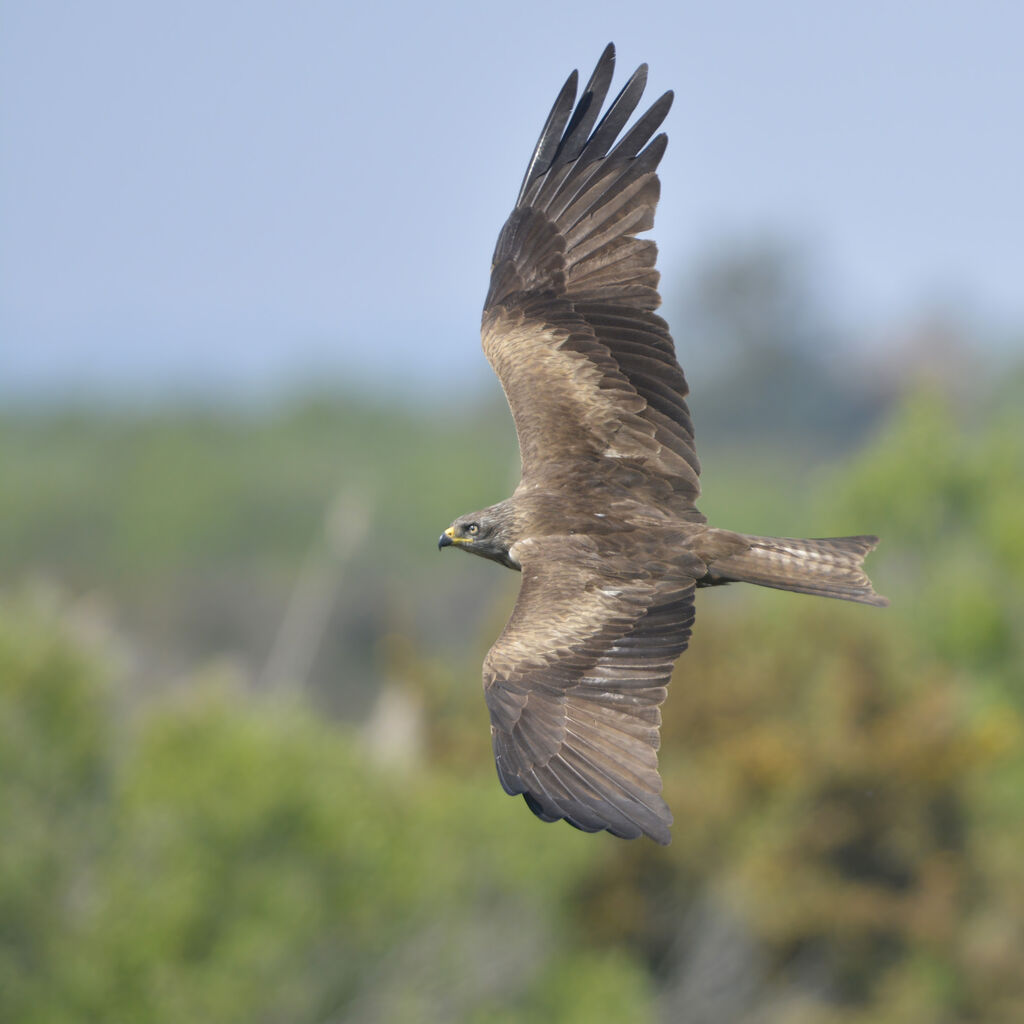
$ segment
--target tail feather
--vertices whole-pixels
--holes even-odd
[[[710,585],[733,582],[746,582],[773,588],[881,606],[889,605],[888,599],[877,594],[863,568],[864,557],[877,546],[878,538],[871,536],[813,539],[775,538],[733,534],[745,544],[745,549],[728,553],[712,562],[705,582]]]

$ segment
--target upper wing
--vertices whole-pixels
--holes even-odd
[[[652,312],[660,303],[655,243],[634,236],[652,226],[660,188],[656,170],[667,141],[664,133],[650,141],[671,106],[672,94],[667,92],[617,141],[645,89],[646,66],[637,70],[597,124],[612,76],[615,49],[609,44],[574,109],[577,75],[570,75],[547,120],[527,170],[517,202],[497,241],[482,328],[484,350],[503,386],[516,423],[525,480],[537,481],[550,465],[603,456],[639,460],[647,472],[667,478],[684,506],[692,507],[699,493],[699,465],[694,448],[692,423],[685,399],[688,390],[666,323]]]
[[[660,714],[673,664],[688,643],[694,616],[694,580],[706,570],[700,560],[662,562],[654,550],[629,554],[627,544],[617,550],[584,535],[529,539],[516,545],[522,567],[522,586],[512,616],[484,662],[484,687],[492,725],[492,738],[499,777],[508,794],[523,794],[531,809],[547,822],[563,818],[584,831],[606,830],[629,839],[645,834],[665,845],[673,818],[662,797],[657,765]]]

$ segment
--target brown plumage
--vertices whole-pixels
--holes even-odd
[[[673,666],[690,639],[696,587],[741,582],[877,605],[884,604],[860,566],[878,538],[868,536],[815,540],[754,537],[709,527],[697,507],[699,470],[685,382],[666,323],[653,312],[660,303],[655,243],[635,236],[652,227],[660,188],[656,170],[667,143],[665,134],[655,135],[672,103],[667,92],[623,134],[645,88],[646,66],[637,70],[598,122],[611,80],[615,49],[608,45],[577,104],[577,72],[564,85],[541,133],[512,213],[498,236],[482,323],[483,347],[503,386],[516,425],[523,477],[511,498],[455,521],[441,537],[439,547],[456,546],[522,571],[522,586],[512,616],[484,663],[484,685],[500,782],[509,794],[522,794],[533,812],[548,822],[563,818],[578,828],[669,842],[672,816],[662,797],[657,765],[660,711]]]

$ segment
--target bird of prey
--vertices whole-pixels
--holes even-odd
[[[652,227],[659,192],[658,166],[668,139],[657,132],[671,105],[672,92],[664,94],[624,132],[645,88],[646,66],[639,67],[602,115],[616,56],[609,44],[577,101],[577,72],[570,74],[541,130],[515,205],[498,238],[482,319],[482,346],[503,387],[518,432],[522,477],[511,498],[454,520],[438,541],[522,572],[521,590],[509,621],[484,660],[483,679],[499,780],[508,794],[522,794],[531,810],[546,822],[564,819],[579,829],[669,843],[672,814],[662,797],[657,764],[660,712],[673,666],[691,636],[696,588],[738,582],[883,606],[861,565],[878,540],[873,535],[809,540],[752,536],[711,527],[697,508],[699,467],[685,381],[666,322],[653,312],[660,304],[655,242],[636,236]]]

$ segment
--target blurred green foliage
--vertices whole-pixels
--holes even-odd
[[[339,487],[374,499],[374,537],[388,539],[376,549],[376,557],[424,560],[435,552],[430,543],[461,509],[498,501],[514,482],[516,447],[504,407],[451,411],[397,410],[366,400],[341,401],[326,398],[305,400],[265,414],[202,410],[139,415],[90,411],[0,415],[0,520],[0,566],[6,574],[51,569],[80,584],[99,579],[122,586],[202,569],[229,569],[244,560],[248,568],[291,572]]]
[[[886,523],[886,536],[905,564],[904,571],[916,581],[912,603],[915,622],[930,648],[946,653],[952,660],[1001,678],[1009,668],[1018,685],[1012,687],[1019,701],[1024,701],[1024,586],[1024,415],[1021,408],[1024,383],[1017,378],[1018,387],[1006,387],[985,398],[983,407],[957,407],[938,387],[927,387],[912,395],[870,448],[860,456],[838,494],[853,518]]]
[[[708,456],[706,512],[722,525],[763,532],[879,532],[884,542],[869,563],[876,586],[894,602],[885,612],[744,587],[701,594],[692,648],[681,660],[666,703],[661,766],[676,822],[668,849],[540,824],[494,781],[478,661],[508,610],[510,574],[432,550],[440,527],[508,491],[515,451],[505,414],[387,413],[362,404],[318,402],[269,416],[11,416],[0,421],[0,568],[11,586],[0,611],[0,1019],[16,1021],[535,1021],[750,1020],[815,1024],[1010,1023],[1024,1018],[1024,638],[1024,378],[1009,375],[974,399],[953,398],[934,383],[914,390],[858,452],[839,464],[795,464],[784,449],[762,460],[726,446]],[[350,707],[358,686],[344,631],[322,666],[343,716],[326,716],[301,692],[253,693],[248,666],[260,663],[262,634],[279,609],[339,487],[375,498],[369,538],[342,567],[341,612],[372,616],[368,671],[421,707],[422,753],[388,762]],[[226,576],[239,614],[263,614],[252,653],[238,639],[194,641],[195,621],[168,611]],[[192,652],[186,679],[155,679],[144,631]],[[83,594],[103,592],[113,609],[98,627]],[[244,591],[269,586],[271,613],[243,605]],[[57,590],[31,582],[42,568]],[[198,589],[174,590],[194,572]]]
[[[199,676],[184,691],[126,718],[119,715],[96,661],[73,642],[67,614],[22,597],[0,607],[0,718],[3,758],[0,793],[5,841],[0,847],[0,1003],[3,1019],[25,1021],[481,1020],[590,1020],[612,1010],[640,1014],[652,987],[637,963],[620,953],[581,949],[564,903],[574,881],[603,856],[603,850],[568,830],[544,835],[544,843],[477,773],[469,780],[438,767],[407,774],[379,770],[352,728],[317,720],[302,706],[252,701],[222,676]]]

